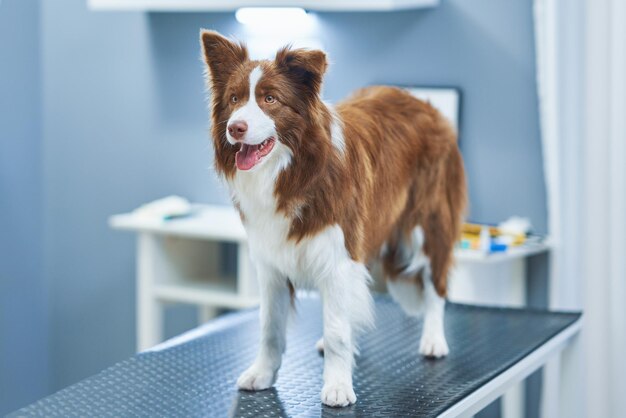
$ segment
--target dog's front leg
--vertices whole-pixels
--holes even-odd
[[[289,304],[290,297],[287,279],[271,269],[263,267],[257,267],[260,290],[260,318],[261,330],[260,347],[254,363],[239,377],[237,384],[240,389],[249,390],[265,390],[274,384],[286,345],[286,326],[289,313]]]
[[[320,287],[323,304],[323,312],[324,328],[323,332],[324,344],[324,369],[323,373],[324,383],[321,395],[321,399],[324,404],[335,407],[342,407],[356,402],[356,397],[352,383],[352,372],[354,349],[353,332],[350,319],[350,305],[351,295],[349,294],[348,279],[345,274],[338,274],[324,281]]]

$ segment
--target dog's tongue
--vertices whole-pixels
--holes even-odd
[[[254,145],[242,144],[241,148],[236,154],[236,165],[239,170],[248,170],[255,166],[260,159],[259,150],[259,145]]]

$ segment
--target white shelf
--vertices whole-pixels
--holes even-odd
[[[177,236],[189,238],[227,241],[241,243],[247,242],[246,233],[239,216],[235,209],[229,206],[201,205],[194,205],[194,215],[188,217],[166,221],[150,220],[139,218],[131,213],[112,216],[109,221],[111,227],[117,229]],[[549,251],[550,247],[549,243],[544,242],[512,248],[506,251],[488,254],[474,250],[467,250],[455,249],[456,262],[491,263],[504,262],[527,257]]]
[[[498,252],[486,254],[480,251],[473,250],[455,249],[455,257],[457,262],[495,263],[509,261],[523,258],[542,253],[547,252],[551,249],[550,243],[543,242],[539,243],[526,245],[511,248],[504,252]]]
[[[178,283],[176,284],[156,284],[153,290],[155,297],[163,301],[178,302],[201,305],[208,305],[221,308],[238,309],[243,309],[258,306],[258,298],[254,297],[241,295],[236,293],[231,289],[217,285],[197,283]]]
[[[114,229],[138,232],[137,259],[137,328],[138,332],[137,345],[139,352],[162,341],[163,304],[174,302],[191,304],[199,306],[199,319],[202,323],[216,314],[216,308],[241,309],[258,306],[258,294],[254,271],[250,268],[245,232],[237,211],[229,206],[193,205],[191,216],[166,221],[130,213],[111,216],[108,223]],[[237,247],[237,277],[221,277],[219,246],[221,242],[235,243]]]
[[[187,0],[88,0],[89,9],[97,11],[131,11],[154,12],[225,12],[234,11],[243,7],[299,7],[313,11],[333,11],[337,12],[348,11],[375,11],[379,12],[433,7],[437,6],[440,0],[305,0]]]
[[[240,242],[246,242],[246,233],[239,216],[235,209],[229,206],[205,205],[194,205],[192,216],[164,221],[148,219],[136,216],[132,213],[113,215],[109,220],[110,226],[115,229],[139,232],[144,232],[198,239],[206,239],[219,241]]]

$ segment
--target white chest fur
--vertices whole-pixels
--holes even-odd
[[[313,236],[296,242],[288,237],[291,221],[284,215],[276,212],[276,200],[274,196],[274,183],[282,165],[279,161],[266,161],[253,171],[237,173],[231,185],[234,200],[238,203],[245,217],[244,225],[248,236],[250,252],[253,262],[274,269],[290,279],[296,287],[319,287],[319,282],[330,275],[344,264],[352,262],[345,247],[343,230],[337,225],[332,225]],[[276,156],[271,157],[282,158],[279,151]]]

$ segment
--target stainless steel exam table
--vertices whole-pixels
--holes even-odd
[[[360,339],[361,354],[358,358],[354,376],[357,404],[346,408],[336,409],[323,406],[320,401],[323,359],[315,350],[315,342],[322,334],[321,304],[318,298],[300,298],[296,304],[297,312],[288,331],[288,346],[275,388],[255,393],[237,391],[235,384],[237,377],[253,361],[258,345],[258,310],[251,310],[229,314],[115,365],[94,376],[38,401],[10,415],[17,417],[119,417],[134,416],[157,417],[309,417],[314,416],[335,417],[444,417],[471,416],[501,395],[512,385],[536,370],[567,345],[580,329],[581,313],[562,313],[525,309],[486,308],[449,303],[446,308],[446,332],[451,352],[444,360],[423,359],[417,352],[422,322],[404,315],[396,304],[384,295],[376,298],[376,328]]]

